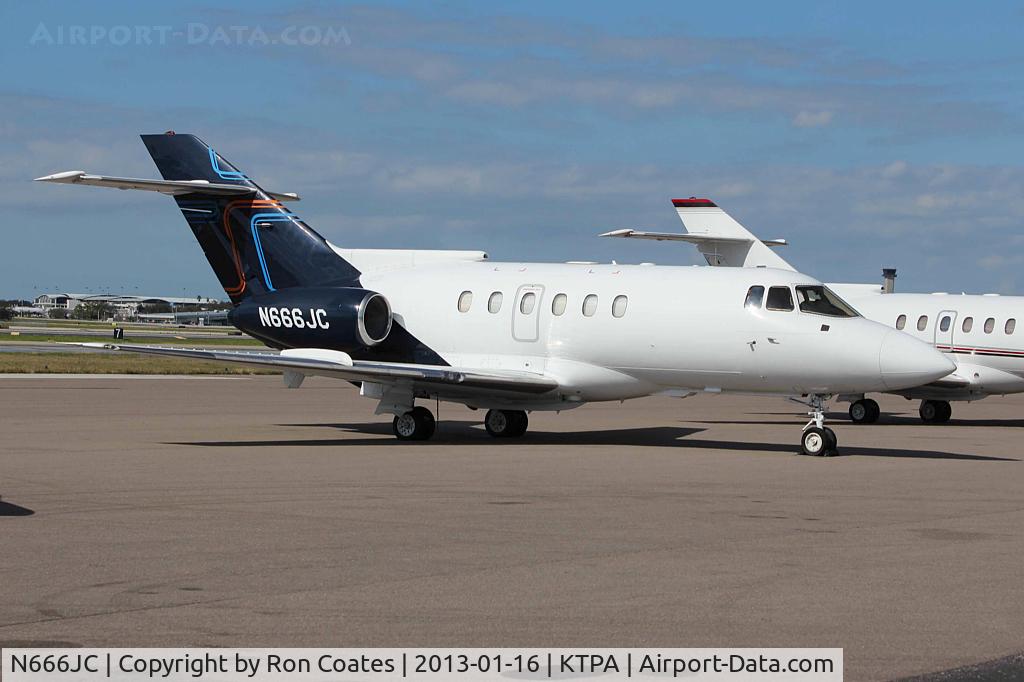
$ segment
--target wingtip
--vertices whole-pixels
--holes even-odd
[[[51,182],[72,181],[76,178],[82,177],[86,174],[85,171],[79,170],[73,170],[71,171],[66,171],[40,177],[34,179],[34,181],[47,181]]]

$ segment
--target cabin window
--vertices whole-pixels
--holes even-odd
[[[744,307],[757,309],[761,308],[764,296],[765,288],[762,286],[751,286],[746,295]]]
[[[948,332],[951,326],[951,317],[947,315],[942,318],[940,322],[940,332]]]
[[[536,294],[532,292],[527,292],[522,297],[520,301],[520,310],[522,314],[527,315],[531,314],[535,308],[536,300]]]
[[[897,319],[895,326],[897,330],[902,330],[906,327],[907,316],[904,314],[900,314]]]
[[[1014,334],[1016,321],[1014,318],[1011,318],[1006,321],[1004,328],[1005,334],[1010,335]]]
[[[962,331],[965,333],[970,333],[973,327],[973,317],[966,317],[963,321],[962,326]]]
[[[796,286],[796,292],[801,312],[836,317],[857,317],[858,313],[833,292],[823,286],[816,285],[812,286]]]
[[[567,294],[561,293],[555,296],[552,301],[552,313],[556,316],[560,316],[564,314],[567,304]]]
[[[984,324],[984,333],[989,334],[993,332],[995,325],[995,318],[987,318]]]
[[[458,298],[458,308],[459,312],[464,313],[468,312],[472,304],[473,295],[471,291],[463,291]]]
[[[770,287],[767,297],[766,306],[768,310],[791,311],[794,309],[793,299],[789,287],[781,286]]]
[[[503,293],[496,291],[491,294],[488,300],[488,311],[494,315],[500,311],[503,299]]]
[[[928,322],[928,315],[923,315],[918,318],[917,324],[917,331],[923,331],[927,328]]]
[[[589,294],[584,299],[582,309],[583,316],[591,317],[596,313],[598,305],[598,297],[594,294]]]
[[[628,304],[628,298],[624,295],[619,295],[614,298],[612,305],[612,316],[619,319],[625,315]]]

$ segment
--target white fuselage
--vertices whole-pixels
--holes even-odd
[[[995,295],[880,293],[879,287],[871,285],[829,284],[831,288],[841,295],[866,317],[909,334],[945,353],[957,364],[956,376],[969,382],[969,386],[959,389],[940,389],[924,387],[899,392],[910,397],[956,400],[970,400],[992,395],[1024,392],[1024,327],[1018,329],[1018,323],[1024,323],[1024,297]]]
[[[750,286],[819,285],[810,277],[783,270],[581,264],[508,263],[455,260],[445,263],[364,273],[361,284],[388,297],[397,322],[454,366],[541,373],[559,381],[559,397],[539,399],[532,409],[558,409],[588,401],[626,399],[670,390],[785,394],[827,394],[893,390],[931,381],[953,369],[934,350],[902,334],[860,317],[837,318],[801,312],[745,308],[744,301]],[[474,397],[463,401],[484,408],[496,402]],[[358,252],[349,252],[354,263],[359,267]]]

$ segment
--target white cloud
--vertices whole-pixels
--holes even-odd
[[[802,128],[810,128],[827,126],[833,120],[833,112],[824,110],[815,112],[804,110],[800,110],[793,119],[793,125]]]
[[[906,173],[908,169],[908,164],[904,161],[900,160],[896,160],[883,167],[881,171],[881,177],[888,179],[894,179],[898,178]]]

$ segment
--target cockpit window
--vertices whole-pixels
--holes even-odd
[[[752,286],[748,291],[745,300],[744,307],[757,309],[761,308],[764,296],[765,288],[762,286]]]
[[[833,292],[825,287],[818,285],[813,286],[797,286],[796,291],[800,309],[803,312],[835,317],[855,317],[859,316],[856,311]]]
[[[767,310],[791,311],[794,309],[793,298],[789,287],[781,286],[774,286],[769,289],[767,297],[766,306]]]

